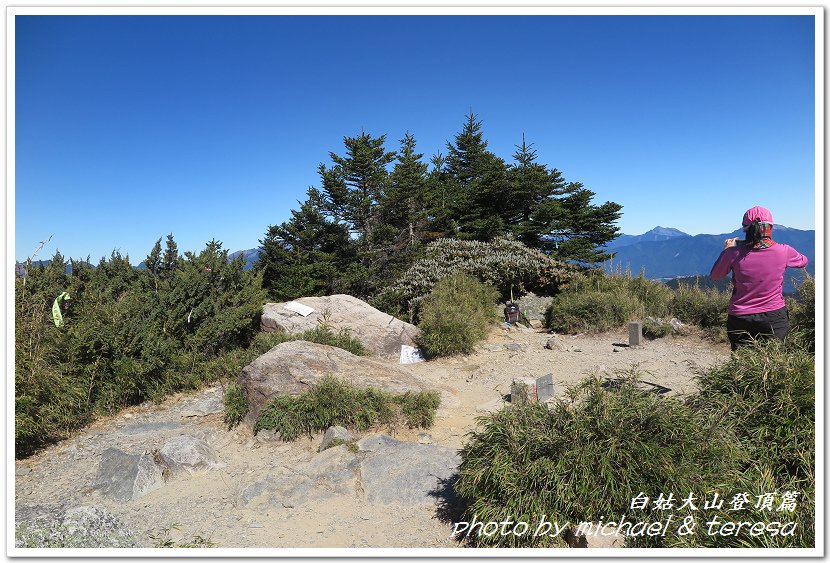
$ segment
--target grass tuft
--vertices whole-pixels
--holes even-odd
[[[341,426],[363,431],[375,426],[385,426],[393,430],[402,423],[412,428],[428,428],[432,425],[436,411],[440,403],[440,395],[435,391],[431,391],[396,395],[372,387],[360,388],[329,375],[324,377],[308,391],[299,395],[280,395],[271,400],[261,412],[254,426],[254,432],[263,429],[277,431],[284,441],[292,441],[304,434],[310,435],[314,432],[322,431],[332,426]]]

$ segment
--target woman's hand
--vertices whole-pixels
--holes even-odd
[[[724,249],[731,247],[736,246],[738,239],[737,237],[733,237],[735,238],[730,238],[725,240],[724,243]]]

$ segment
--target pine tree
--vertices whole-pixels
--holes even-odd
[[[176,269],[178,261],[178,252],[177,245],[174,240],[172,233],[167,235],[166,247],[162,262],[163,270],[167,272],[172,272]]]
[[[420,241],[427,222],[427,185],[426,176],[428,165],[422,162],[423,154],[415,152],[416,141],[413,135],[407,132],[400,142],[401,146],[396,164],[390,176],[388,189],[384,192],[380,207],[381,222],[393,228],[394,233],[393,250],[399,251]]]
[[[452,214],[457,223],[457,237],[465,239],[489,240],[504,233],[507,228],[507,223],[502,215],[508,194],[507,167],[503,160],[488,150],[481,129],[481,122],[472,112],[467,115],[462,131],[455,136],[454,143],[447,143],[448,153],[446,161],[446,171],[449,181],[446,190],[451,202]]]
[[[159,238],[154,245],[150,253],[145,259],[144,262],[146,269],[155,276],[160,271],[162,266],[161,247],[161,238]]]
[[[343,224],[329,219],[324,212],[323,196],[316,188],[308,188],[308,199],[301,204],[299,210],[292,210],[292,218],[279,225],[269,226],[265,237],[260,241],[261,247],[260,257],[254,271],[262,273],[262,285],[272,299],[287,300],[303,296],[326,295],[339,288],[338,281],[350,262],[356,258],[355,244],[350,238],[348,228]]]
[[[385,135],[375,138],[363,131],[358,137],[345,137],[346,155],[340,156],[333,152],[329,153],[334,166],[330,168],[320,165],[320,172],[322,183],[322,193],[325,198],[329,212],[334,216],[335,220],[344,220],[355,235],[361,246],[366,247],[371,243],[374,228],[378,223],[378,203],[387,187],[388,175],[386,166],[394,160],[395,154],[384,149]]]

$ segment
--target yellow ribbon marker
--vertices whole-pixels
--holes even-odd
[[[55,300],[53,304],[52,309],[53,320],[56,327],[61,327],[64,323],[63,317],[60,308],[60,301],[65,299],[67,300],[71,299],[67,292],[62,292]]]

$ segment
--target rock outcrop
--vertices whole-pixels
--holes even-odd
[[[15,519],[15,547],[20,548],[132,548],[139,547],[131,530],[122,522],[107,512],[103,507],[95,505],[88,505],[66,509],[60,506],[50,507],[19,507]]]
[[[428,390],[429,386],[410,372],[397,366],[370,358],[356,356],[340,348],[303,341],[289,341],[276,346],[244,368],[236,379],[244,393],[248,406],[246,421],[253,424],[264,406],[274,397],[281,394],[294,395],[303,393],[326,375],[332,375],[360,387],[372,386],[392,393],[416,392]]]
[[[264,306],[261,321],[262,331],[281,331],[296,333],[315,328],[324,321],[335,330],[346,329],[368,349],[375,355],[381,357],[399,357],[402,345],[414,346],[414,339],[419,332],[417,327],[378,310],[365,302],[350,295],[340,294],[320,297],[303,297],[294,301],[312,308],[314,312],[305,316],[285,308],[286,303],[268,303]]]
[[[364,438],[356,443],[362,459],[360,466],[362,484],[366,500],[370,503],[377,504],[399,503],[411,505],[434,502],[445,483],[449,482],[456,473],[460,460],[456,450],[440,446],[399,441],[385,435],[373,435]]]
[[[301,466],[289,468],[282,466],[274,469],[264,478],[242,485],[237,496],[237,506],[251,507],[260,505],[294,507],[313,500],[320,500],[342,495],[364,499],[371,504],[398,504],[411,506],[438,501],[457,472],[460,459],[456,450],[440,446],[399,441],[385,435],[370,435],[357,442],[357,452],[345,445],[328,448]]]

